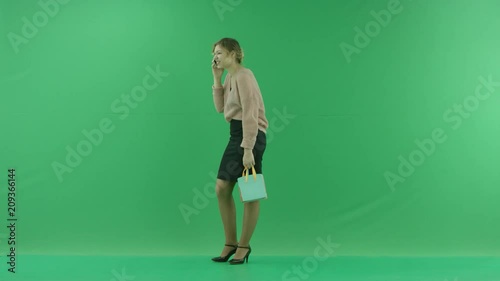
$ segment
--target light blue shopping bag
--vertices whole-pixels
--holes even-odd
[[[254,167],[252,165],[252,177],[249,178],[249,169],[245,168],[241,177],[238,178],[238,183],[240,194],[240,198],[243,203],[261,200],[263,199],[267,199],[267,193],[265,185],[264,178],[262,174],[256,174]]]

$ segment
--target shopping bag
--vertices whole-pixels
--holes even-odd
[[[244,169],[241,177],[238,178],[238,185],[240,193],[240,198],[243,203],[261,200],[263,199],[267,199],[267,193],[265,185],[264,178],[262,174],[256,174],[255,168],[252,166],[252,175],[253,176],[249,177],[249,169],[247,168]]]

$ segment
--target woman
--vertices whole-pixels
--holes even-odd
[[[265,108],[258,84],[251,70],[242,66],[243,52],[238,42],[231,38],[224,38],[213,45],[213,53],[212,70],[214,78],[214,83],[212,87],[214,104],[217,112],[224,113],[225,120],[230,123],[230,138],[221,160],[216,183],[216,192],[225,235],[225,245],[220,256],[211,259],[216,262],[226,262],[234,253],[234,257],[229,264],[243,264],[248,258],[251,252],[250,243],[259,215],[259,201],[244,203],[243,227],[239,243],[237,242],[236,225],[236,215],[235,204],[232,193],[238,177],[241,177],[244,168],[250,168],[254,166],[256,173],[262,173],[262,160],[266,145],[266,130],[268,126],[268,122],[265,116]],[[224,69],[228,72],[222,85],[221,80]]]

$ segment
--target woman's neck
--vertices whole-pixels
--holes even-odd
[[[239,70],[243,68],[240,64],[235,64],[233,65],[227,69],[229,74],[231,74],[231,76],[235,76],[233,75],[236,74]]]

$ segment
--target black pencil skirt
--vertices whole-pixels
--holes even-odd
[[[244,169],[243,160],[244,149],[240,146],[243,139],[242,121],[238,120],[230,120],[230,138],[222,157],[219,168],[217,178],[220,179],[232,182],[236,182],[239,176],[241,177]],[[258,130],[258,134],[256,140],[253,150],[253,154],[255,162],[254,167],[257,173],[262,173],[262,163],[264,152],[266,148],[266,134],[260,130]]]

